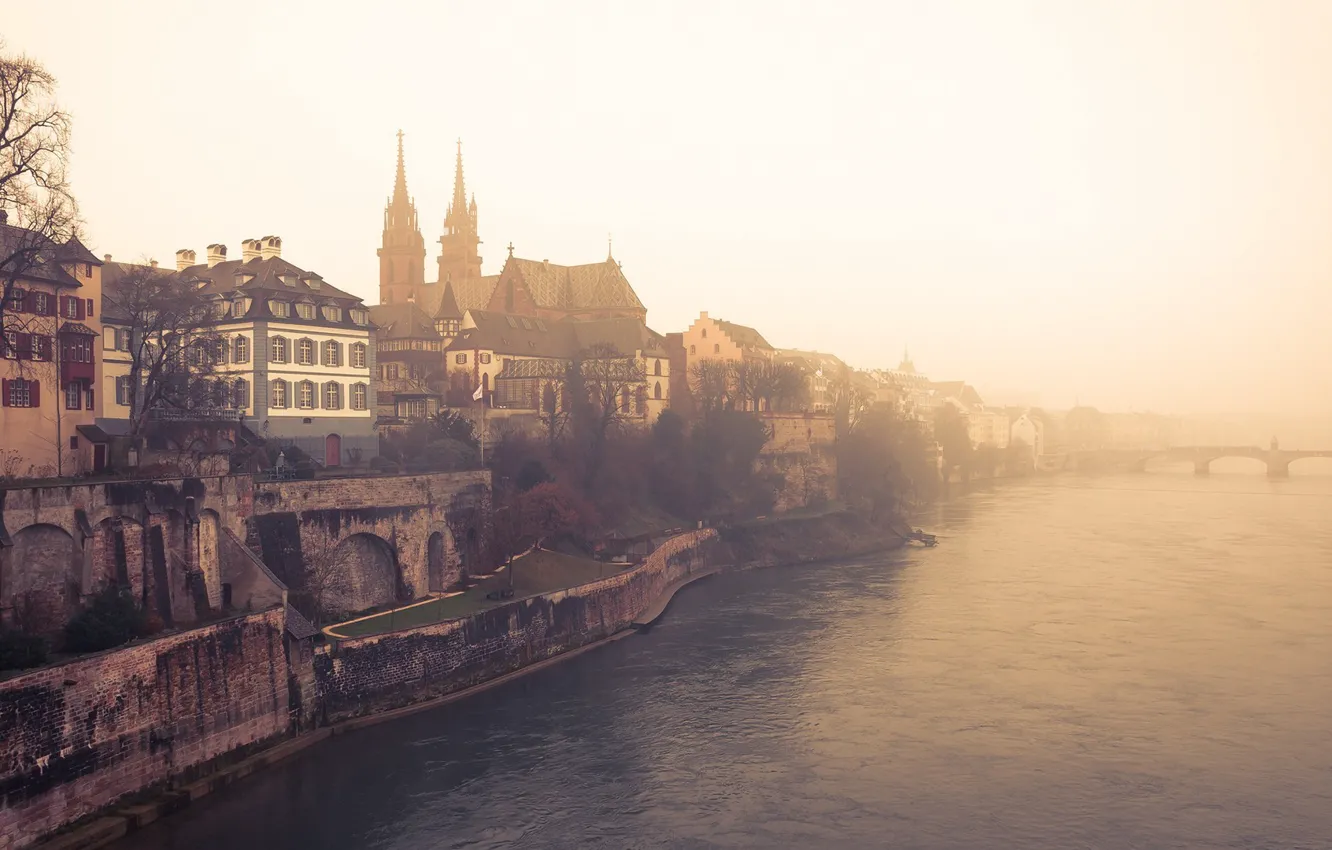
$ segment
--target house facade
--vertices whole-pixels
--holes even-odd
[[[215,370],[218,406],[209,415],[239,422],[266,440],[297,446],[326,467],[365,461],[378,453],[378,437],[374,427],[376,401],[373,381],[376,353],[369,309],[355,296],[327,284],[319,274],[299,268],[282,257],[280,237],[244,240],[241,259],[228,260],[226,245],[208,245],[205,263],[197,263],[193,249],[177,251],[175,274],[201,290],[214,305],[216,319],[213,327],[221,338]],[[113,394],[103,412],[107,420],[125,419],[129,416],[128,356],[118,352],[102,379]],[[104,359],[109,345],[117,352],[129,350],[127,318],[116,314],[113,289],[109,303],[115,321],[101,334]],[[121,272],[130,266],[115,264]]]
[[[8,225],[0,215],[0,279],[3,283],[3,332],[0,339],[0,475],[30,476],[67,475],[93,471],[106,463],[78,429],[93,424],[102,400],[99,393],[97,339],[102,335],[100,320],[101,262],[75,238],[64,244],[53,244],[34,232]]]

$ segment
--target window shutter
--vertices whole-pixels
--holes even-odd
[[[93,299],[89,298],[86,301],[86,311],[87,317],[92,318],[94,315],[94,303]]]
[[[31,359],[32,355],[32,338],[31,334],[21,333],[16,334],[17,350],[16,355],[17,359],[24,360]]]
[[[38,409],[41,405],[40,398],[40,381],[29,381],[30,385],[30,406]]]
[[[6,407],[10,406],[10,379],[0,379],[0,406]]]
[[[31,313],[35,312],[36,297],[36,293],[32,291],[26,292],[23,300],[22,311]]]
[[[63,316],[66,314],[66,303],[69,297],[61,295],[57,297],[56,302],[57,300],[58,315]]]
[[[85,306],[84,299],[75,297],[76,316],[77,320],[82,320],[86,318],[85,313]]]

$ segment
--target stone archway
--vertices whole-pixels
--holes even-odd
[[[97,524],[93,536],[93,553],[89,587],[84,588],[85,594],[95,593],[112,584],[128,588],[136,600],[142,600],[144,587],[144,528],[136,518],[121,515],[106,518]]]
[[[442,592],[446,585],[446,577],[447,563],[445,539],[443,532],[435,532],[430,537],[427,544],[427,569],[428,591],[434,593]]]
[[[397,602],[401,581],[396,553],[390,544],[374,534],[358,533],[344,539],[338,543],[326,568],[335,572],[343,578],[329,583],[330,608],[353,612]]]
[[[79,608],[81,591],[82,551],[69,533],[56,525],[39,524],[26,527],[13,534],[13,546],[0,548],[0,604],[6,620],[29,632],[47,634],[57,633]]]

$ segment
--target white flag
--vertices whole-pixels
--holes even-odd
[[[472,396],[472,400],[482,400],[484,394],[482,386],[479,384]]]

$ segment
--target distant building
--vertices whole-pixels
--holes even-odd
[[[1010,430],[1010,445],[1022,445],[1029,454],[1031,465],[1035,466],[1039,458],[1045,454],[1044,423],[1040,418],[1032,416],[1029,412],[1024,412],[1013,420]]]
[[[822,352],[791,349],[775,349],[774,356],[775,361],[791,363],[801,369],[805,376],[806,386],[806,409],[815,413],[832,413],[837,403],[837,382],[851,380],[851,371],[845,362],[834,355]]]
[[[419,309],[413,301],[380,305],[370,308],[371,319],[376,329],[376,370],[373,376],[377,406],[377,425],[381,433],[394,427],[428,420],[440,411],[443,401],[442,387],[446,382],[444,355],[445,338],[437,328],[437,323]]]

